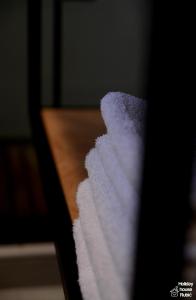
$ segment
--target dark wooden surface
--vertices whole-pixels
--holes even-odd
[[[40,178],[37,160],[33,146],[30,141],[10,140],[2,140],[0,143],[0,224],[1,228],[0,243],[9,243],[47,241],[52,239],[49,219],[47,207],[42,187],[42,183]]]
[[[96,138],[105,132],[105,126],[100,113],[98,109],[57,109],[45,108],[41,112],[45,129],[51,150],[62,187],[72,221],[78,216],[78,212],[75,199],[76,195],[77,186],[87,175],[84,165],[85,157],[89,150],[94,146]]]

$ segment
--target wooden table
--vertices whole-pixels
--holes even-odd
[[[44,108],[41,113],[42,118],[46,133],[49,143],[55,164],[65,198],[72,222],[77,218],[78,214],[75,198],[78,185],[87,175],[84,165],[85,156],[94,145],[97,137],[105,133],[106,129],[99,110],[97,109],[64,109]]]

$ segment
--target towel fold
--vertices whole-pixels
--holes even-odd
[[[130,195],[135,194],[133,197],[135,198],[138,186],[137,181],[138,183],[138,172],[135,172],[135,170],[130,170],[130,173],[132,173],[132,176],[128,178],[116,152],[112,144],[109,136],[106,134],[97,138],[96,143],[96,150],[108,179],[112,184],[115,190],[117,195],[121,201],[125,208],[129,208],[130,204]],[[135,205],[135,200],[133,202]],[[129,155],[129,152],[126,154]]]
[[[129,205],[124,206],[121,200],[116,193],[114,188],[106,174],[103,166],[98,155],[97,149],[92,149],[86,159],[86,167],[88,171],[89,180],[94,198],[94,205],[96,208],[96,212],[100,222],[99,222],[107,241],[108,247],[112,255],[113,260],[117,267],[120,278],[125,289],[129,289],[133,261],[128,258],[133,257],[133,251],[136,214],[136,199],[137,195],[130,188],[130,201]],[[123,244],[123,248],[119,246]],[[128,259],[129,264],[126,263]]]
[[[135,135],[143,136],[144,126],[144,120],[145,116],[146,104],[144,100],[135,97],[125,93],[117,92],[109,92],[102,98],[101,103],[101,110],[103,118],[107,128],[108,133],[115,137],[123,135],[124,136],[130,136],[131,133]],[[118,140],[114,141],[118,143]]]
[[[138,197],[138,192],[140,184],[140,173],[142,157],[143,143],[143,123],[145,115],[145,102],[132,96],[118,92],[108,94],[101,100],[101,110],[103,118],[107,128],[107,134],[97,138],[95,148],[91,149],[86,158],[85,162],[85,166],[88,172],[88,178],[79,185],[77,196],[77,202],[79,210],[79,218],[74,225],[74,235],[78,260],[79,274],[79,280],[84,300],[98,299],[105,300],[126,300],[130,299],[134,262],[135,235],[137,223]]]
[[[96,278],[92,269],[92,265],[89,259],[89,256],[84,236],[79,219],[75,221],[73,232],[75,241],[77,245],[76,251],[77,259],[77,264],[80,266],[79,271],[79,282],[84,299],[88,299],[101,300],[97,286]]]
[[[142,163],[143,147],[144,123],[146,104],[144,100],[135,97],[124,93],[116,92],[110,92],[102,99],[101,104],[101,110],[104,121],[106,125],[108,135],[124,170],[128,178],[133,184],[136,190],[140,184],[140,176]]]
[[[125,295],[125,291],[122,287],[119,277],[120,277],[114,264],[113,259],[107,246],[107,243],[105,239],[104,233],[101,229],[99,221],[94,203],[94,199],[89,182],[89,179],[87,179],[81,183],[78,189],[77,198],[77,203],[79,208],[80,214],[80,223],[82,228],[84,239],[86,242],[87,249],[89,254],[89,259],[92,265],[92,269],[96,277],[98,289],[102,300],[127,299]]]

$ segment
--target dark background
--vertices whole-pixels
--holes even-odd
[[[62,103],[81,104],[98,103],[107,91],[118,90],[142,97],[144,96],[144,89],[146,82],[146,63],[148,55],[148,45],[150,10],[149,3],[143,0],[99,0],[90,2],[63,2],[63,26],[62,39],[63,43],[62,56]],[[29,125],[27,111],[27,14],[27,0],[3,0],[0,4],[0,126],[0,137],[29,137]],[[51,33],[52,21],[51,0],[44,0],[43,49],[43,100],[45,104],[51,104],[52,73],[51,69],[52,51],[52,37]]]

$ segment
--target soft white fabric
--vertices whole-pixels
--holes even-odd
[[[77,245],[76,250],[77,260],[77,264],[80,266],[79,271],[79,282],[80,286],[84,299],[88,299],[101,300],[97,286],[96,278],[95,277],[90,260],[89,261],[89,256],[83,232],[81,226],[80,221],[79,219],[75,221],[73,232],[74,234],[74,238]]]
[[[117,194],[105,172],[98,155],[96,149],[92,149],[88,155],[86,161],[86,165],[89,175],[89,179],[94,197],[94,204],[96,208],[96,212],[99,218],[102,229],[107,240],[108,247],[111,253],[118,270],[119,275],[124,288],[130,285],[130,268],[131,260],[128,266],[127,261],[133,253],[132,245],[133,246],[132,238],[134,238],[134,228],[136,208],[135,202],[132,199],[136,200],[136,195],[133,190],[130,190],[130,205],[125,207],[122,200]],[[119,246],[123,244],[123,248]]]
[[[132,133],[136,135],[142,136],[143,134],[144,120],[145,116],[146,104],[144,100],[135,97],[125,93],[117,92],[110,92],[105,95],[101,101],[101,112],[105,123],[107,128],[108,133],[114,136],[126,136]],[[118,143],[118,140],[114,141]]]
[[[130,195],[137,192],[137,190],[136,179],[134,182],[134,177],[135,177],[139,174],[135,174],[135,176],[133,176],[133,181],[132,179],[127,177],[117,154],[114,148],[108,135],[108,134],[102,136],[97,138],[96,143],[96,147],[95,147],[100,160],[102,164],[109,181],[112,183],[114,189],[115,189],[117,196],[121,199],[122,203],[122,204],[126,209],[129,208],[130,204]],[[130,151],[129,151],[125,154],[128,156],[130,155]],[[133,184],[130,184],[130,180],[131,182]]]
[[[80,286],[85,300],[97,299],[106,300],[129,300],[131,288],[134,257],[134,245],[137,220],[138,196],[138,190],[140,183],[140,172],[142,157],[143,124],[145,112],[145,102],[127,94],[117,92],[108,94],[101,100],[101,111],[107,130],[107,134],[97,138],[95,146],[88,154],[85,161],[85,166],[88,172],[88,179],[79,185],[77,196],[77,202],[79,209],[79,217],[80,223],[76,222],[74,226],[74,234],[78,259],[79,275]],[[88,283],[93,282],[97,284],[91,284],[88,292]]]
[[[106,125],[108,136],[111,140],[111,144],[113,145],[115,153],[117,154],[126,175],[136,189],[137,189],[140,183],[140,170],[142,163],[142,159],[141,161],[143,147],[142,143],[143,139],[145,111],[146,109],[146,104],[144,100],[129,95],[124,93],[116,92],[110,92],[102,99],[101,104],[101,111],[104,121]]]
[[[126,299],[125,294],[125,289],[122,288],[118,273],[109,250],[108,249],[104,234],[100,226],[99,219],[97,215],[96,210],[94,203],[94,199],[89,182],[89,179],[86,180],[80,184],[77,195],[77,202],[81,216],[80,221],[81,226],[83,233],[84,239],[86,242],[90,260],[92,265],[92,269],[94,272],[101,299],[104,300],[122,299]],[[82,279],[82,273],[80,277]],[[108,276],[106,279],[106,274]]]

